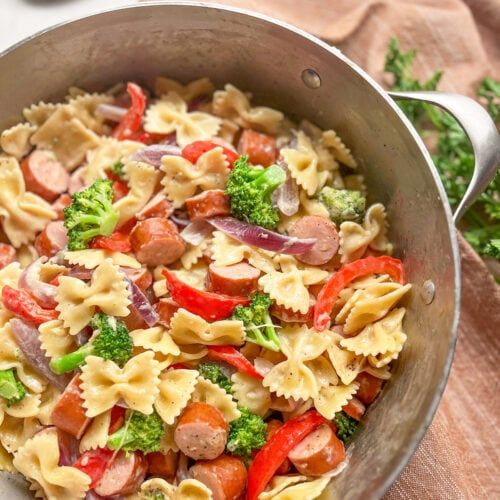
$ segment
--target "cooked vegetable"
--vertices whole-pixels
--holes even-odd
[[[246,408],[240,408],[241,416],[229,423],[229,433],[227,443],[227,450],[233,454],[245,458],[249,458],[253,451],[262,448],[266,442],[267,425],[261,417],[252,413]]]
[[[10,406],[17,403],[23,399],[26,395],[26,388],[17,378],[13,368],[9,369],[3,370],[0,371],[0,397],[4,398],[6,402],[7,406],[11,407]]]
[[[45,309],[41,307],[30,292],[25,289],[16,289],[8,285],[4,285],[1,292],[1,297],[4,307],[15,315],[33,324],[38,325],[51,320],[57,319],[59,313],[53,309]]]
[[[253,297],[249,306],[237,306],[234,310],[231,319],[235,320],[239,320],[244,323],[247,334],[246,340],[262,346],[273,351],[280,351],[281,344],[275,328],[269,313],[269,309],[272,303],[268,294],[258,292]]]
[[[121,179],[124,175],[123,167],[124,169],[124,163],[120,160],[110,166],[109,170],[114,176]]]
[[[337,435],[344,443],[348,444],[352,439],[352,437],[359,427],[359,422],[345,413],[344,411],[339,411],[341,412],[336,413],[334,418],[334,422],[337,428]]]
[[[234,367],[239,371],[251,377],[262,380],[263,376],[257,371],[252,363],[242,354],[238,350],[232,346],[226,345],[221,346],[207,346],[209,359],[217,361],[222,361]]]
[[[92,318],[91,325],[93,329],[98,331],[95,337],[75,351],[58,358],[52,358],[50,365],[51,369],[56,373],[60,374],[72,371],[84,363],[87,356],[92,355],[98,356],[108,360],[112,360],[121,367],[129,360],[132,355],[133,342],[130,336],[127,328],[123,322],[111,316],[106,315],[102,313],[99,313]]]
[[[364,216],[366,204],[366,199],[360,192],[341,189],[337,189],[326,186],[319,192],[319,201],[325,206],[329,213],[330,219],[338,225],[345,221],[361,222]]]
[[[146,106],[146,97],[141,87],[135,83],[129,82],[127,84],[127,92],[131,99],[131,106],[126,112],[120,120],[112,135],[119,140],[131,139],[136,138],[137,135],[140,135],[140,131],[142,120]]]
[[[213,149],[218,147],[222,148],[223,152],[226,158],[229,163],[229,168],[232,169],[234,163],[238,158],[238,154],[234,151],[217,143],[210,141],[196,141],[182,148],[182,156],[193,164],[196,163],[200,156],[209,151]]]
[[[160,416],[154,411],[149,416],[136,411],[130,410],[127,415],[125,421],[125,425],[119,429],[109,437],[107,443],[108,447],[114,450],[121,449],[127,452],[139,450],[145,453],[150,453],[159,451],[160,447],[160,442],[164,432],[163,422]]]
[[[94,488],[99,483],[108,467],[112,462],[114,452],[106,448],[99,448],[93,449],[84,452],[72,466],[83,472],[89,476],[91,480],[89,488]]]
[[[76,193],[72,196],[72,201],[71,205],[63,210],[64,216],[64,225],[68,230],[68,246],[69,250],[80,250],[88,248],[91,239],[99,235],[110,236],[115,228],[119,218],[119,214],[112,204],[113,193],[111,180],[98,179],[86,189]]]
[[[229,176],[225,192],[230,198],[231,212],[235,217],[268,229],[274,228],[278,224],[279,218],[279,211],[272,206],[271,195],[276,188],[285,182],[286,174],[280,167],[273,165],[264,169],[253,168],[249,163],[247,156],[241,156],[234,163],[234,167]]]
[[[228,394],[232,394],[232,383],[230,379],[225,375],[218,363],[210,362],[205,362],[207,363],[202,363],[198,366],[198,370],[201,376],[210,381],[218,385],[225,390]]]

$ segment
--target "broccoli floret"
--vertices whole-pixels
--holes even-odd
[[[212,362],[205,362],[207,363],[202,363],[198,366],[198,370],[201,376],[224,389],[227,393],[231,395],[233,393],[232,388],[232,383],[230,379],[223,373],[219,364]]]
[[[126,326],[123,322],[111,316],[100,313],[94,316],[91,322],[92,329],[99,331],[93,339],[76,350],[66,355],[51,360],[50,364],[51,370],[58,374],[62,374],[72,371],[84,363],[87,356],[92,355],[98,356],[108,360],[112,360],[121,367],[129,360],[132,355],[133,342]]]
[[[269,309],[272,302],[268,294],[258,292],[253,297],[249,306],[237,306],[233,311],[231,319],[235,320],[239,320],[244,323],[247,335],[246,340],[253,343],[260,345],[272,351],[280,351],[281,345],[271,318],[269,313]]]
[[[164,426],[161,417],[154,411],[149,415],[145,415],[137,411],[129,410],[126,416],[125,425],[109,436],[107,443],[108,447],[113,450],[122,449],[127,452],[139,450],[145,453],[159,452],[161,439],[164,432]]]
[[[360,192],[340,189],[336,189],[331,187],[326,186],[319,192],[319,201],[325,206],[329,213],[330,219],[338,225],[345,221],[349,221],[358,222],[362,220],[365,212],[366,200]]]
[[[154,491],[142,492],[141,493],[141,498],[145,499],[146,500],[165,500],[166,498],[165,494],[162,492],[158,490],[152,490]]]
[[[232,215],[238,218],[265,228],[273,228],[279,223],[279,211],[272,206],[271,197],[272,192],[286,180],[286,174],[280,167],[273,165],[264,169],[257,169],[250,166],[248,160],[248,156],[241,156],[235,161],[226,186],[226,193],[230,198],[230,207]]]
[[[119,213],[113,206],[112,201],[113,195],[112,184],[110,180],[99,179],[86,189],[73,195],[71,205],[64,209],[64,225],[68,230],[68,246],[69,250],[79,250],[86,249],[91,239],[99,235],[108,236],[112,233],[119,219]]]
[[[252,413],[246,408],[240,408],[241,416],[237,419],[229,423],[229,431],[227,443],[227,450],[233,454],[245,458],[249,457],[253,450],[260,449],[266,442],[266,437],[267,425],[261,417]]]
[[[10,406],[17,403],[23,399],[26,395],[26,388],[17,378],[13,368],[10,369],[2,370],[0,372],[0,396],[6,400],[7,406],[11,407]]]
[[[334,422],[337,428],[337,436],[346,444],[350,443],[354,434],[358,429],[360,425],[358,421],[347,415],[344,411],[340,411],[334,415]]]
[[[109,169],[116,177],[120,178],[120,179],[124,177],[124,173],[123,169],[125,165],[124,164],[121,160],[120,160],[110,166]]]

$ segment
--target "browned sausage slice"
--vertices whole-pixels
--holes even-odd
[[[173,213],[173,207],[170,201],[166,198],[165,193],[159,192],[152,198],[136,216],[137,220],[143,220],[154,217],[167,218]]]
[[[339,246],[339,237],[335,224],[329,220],[325,218],[317,216],[304,216],[296,222],[290,227],[289,234],[300,238],[316,238],[317,241],[311,250],[303,254],[296,256],[298,260],[307,264],[314,265],[321,265],[326,263],[337,253]]]
[[[150,475],[159,476],[172,482],[175,477],[177,468],[178,458],[178,453],[170,450],[165,454],[158,452],[150,453],[145,456],[148,462],[148,474]]]
[[[185,408],[178,421],[174,434],[174,441],[182,452],[189,457],[196,460],[207,459],[213,459],[223,453],[226,445],[228,430],[228,425],[222,413],[215,407],[205,403],[191,403]]]
[[[288,457],[297,469],[299,473],[312,476],[319,476],[336,468],[345,458],[345,450],[342,441],[337,438],[333,429],[329,424],[323,424],[301,441],[298,445],[293,448]]]
[[[314,307],[316,300],[311,297],[310,300],[310,305],[308,310],[306,313],[302,313],[299,311],[296,312],[282,305],[279,305],[275,303],[272,304],[270,310],[271,315],[275,317],[284,322],[295,323],[305,323],[309,322],[313,320]]]
[[[50,257],[54,255],[64,248],[67,244],[68,239],[67,235],[67,231],[64,225],[63,221],[53,221],[48,223],[41,233],[36,237],[34,245],[39,255],[43,255]]]
[[[124,452],[120,451],[111,464],[106,470],[101,480],[94,490],[97,494],[105,497],[130,494],[138,490],[145,477],[147,470],[147,461],[141,453],[134,452],[127,456]]]
[[[51,151],[47,150],[35,150],[21,162],[21,167],[26,185],[26,190],[37,194],[49,202],[53,201],[62,193],[68,189],[69,179],[69,174],[60,162],[56,158],[55,154]]]
[[[60,196],[56,199],[52,205],[52,209],[56,211],[58,220],[62,220],[64,219],[64,215],[63,210],[70,205],[72,201],[71,196],[65,193]]]
[[[68,187],[68,191],[70,195],[80,191],[85,188],[85,183],[82,177],[82,172],[83,174],[84,167],[80,167],[71,174]]]
[[[140,262],[149,266],[154,266],[162,264],[170,264],[179,258],[183,253],[185,249],[185,244],[180,235],[174,223],[164,218],[150,218],[139,222],[134,227],[130,235],[130,241],[137,258]]]
[[[159,323],[169,328],[171,319],[175,313],[180,308],[172,299],[168,298],[163,298],[153,305],[155,310],[159,316]]]
[[[274,163],[277,158],[277,154],[276,139],[269,135],[260,133],[250,129],[245,129],[242,134],[238,146],[238,151],[243,155],[248,155],[249,159],[252,164],[261,165],[266,167]]]
[[[189,217],[193,221],[208,218],[208,217],[230,215],[230,206],[229,197],[225,195],[223,190],[215,189],[217,190],[207,190],[193,197],[189,198],[185,201]]]
[[[191,477],[203,483],[212,491],[213,496],[213,500],[236,500],[241,499],[246,488],[247,478],[247,471],[242,461],[238,458],[227,455],[222,455],[213,460],[203,460],[198,462],[190,468],[189,473]]]
[[[13,246],[6,243],[0,243],[0,269],[4,268],[6,266],[12,262],[13,262],[16,256],[16,252],[14,247]]]
[[[257,290],[258,282],[260,275],[260,271],[247,263],[241,263],[228,266],[217,266],[213,263],[209,265],[206,285],[208,290],[214,292],[234,296],[246,296],[253,293]]]

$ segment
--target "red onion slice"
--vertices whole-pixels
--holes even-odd
[[[174,212],[175,213],[171,214],[170,219],[178,226],[183,228],[187,227],[190,223],[190,220],[179,216],[179,215]]]
[[[284,215],[291,216],[298,212],[300,203],[298,186],[292,177],[285,163],[281,159],[276,163],[287,173],[286,181],[275,190],[272,195],[272,201]]]
[[[79,449],[79,441],[75,437],[64,431],[60,429],[57,429],[58,442],[60,455],[59,460],[59,466],[70,466],[74,464],[78,458],[80,454]]]
[[[42,256],[30,264],[22,273],[19,280],[19,286],[30,291],[42,307],[48,309],[54,309],[57,305],[55,298],[57,287],[44,282],[40,278],[41,266],[48,260],[46,256]]]
[[[96,109],[96,115],[97,115],[105,119],[110,121],[119,122],[127,112],[127,108],[122,107],[114,105],[106,104],[100,104]]]
[[[171,144],[153,144],[137,151],[130,157],[131,160],[144,162],[154,166],[158,168],[161,166],[161,160],[164,155],[181,156],[181,150],[178,146]]]
[[[214,217],[206,220],[214,227],[243,243],[255,246],[267,251],[278,252],[288,254],[302,254],[310,250],[316,242],[316,238],[301,239],[280,234],[255,225],[244,222],[232,217]]]
[[[63,391],[72,378],[72,374],[67,374],[59,376],[52,372],[49,366],[49,358],[46,357],[44,352],[41,348],[38,329],[36,327],[17,318],[12,318],[10,322],[13,334],[21,350],[30,366],[38,373],[60,390]]]
[[[128,284],[131,296],[132,304],[137,310],[140,315],[148,327],[154,326],[159,320],[159,316],[150,303],[147,298],[143,293],[138,286],[133,283],[127,276],[126,279]]]
[[[188,243],[192,245],[196,246],[202,243],[213,231],[213,227],[205,220],[198,220],[189,223],[180,233],[180,236]]]

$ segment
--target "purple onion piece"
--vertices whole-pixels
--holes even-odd
[[[213,231],[212,225],[205,220],[198,220],[189,223],[180,233],[181,238],[188,243],[192,245],[196,246],[202,243]]]
[[[41,348],[38,329],[33,325],[17,318],[12,318],[10,322],[14,336],[19,346],[29,365],[39,374],[45,378],[57,388],[63,391],[72,378],[72,374],[58,375],[54,374],[49,366],[49,358],[46,357],[44,352]]]
[[[138,286],[133,283],[133,281],[126,277],[126,281],[128,282],[132,303],[148,327],[154,326],[159,320],[159,316],[143,293]]]
[[[74,266],[69,269],[68,276],[76,278],[82,280],[90,280],[92,276],[93,272],[93,270],[91,269],[87,269],[83,266]]]
[[[130,157],[131,160],[144,162],[154,166],[158,169],[161,165],[161,158],[166,155],[181,156],[181,150],[178,146],[170,144],[153,144],[137,151]]]
[[[215,228],[244,243],[258,247],[264,250],[289,254],[302,254],[310,250],[316,242],[316,238],[301,239],[294,237],[283,235],[258,226],[241,221],[232,217],[214,217],[206,220]]]
[[[71,466],[75,463],[78,458],[80,454],[79,449],[79,441],[75,437],[64,431],[60,429],[57,429],[58,441],[60,457],[59,458],[59,466]]]
[[[55,298],[57,291],[57,287],[41,281],[40,276],[41,267],[47,260],[47,256],[43,256],[30,264],[22,273],[19,280],[19,286],[30,291],[34,296],[42,307],[49,309],[54,309],[57,305]]]
[[[174,213],[170,215],[170,219],[178,226],[183,228],[187,227],[190,223],[190,221],[189,219],[185,219],[181,217],[180,217]]]
[[[106,104],[100,104],[96,109],[96,115],[97,115],[105,119],[110,121],[119,122],[127,112],[127,108],[122,107],[114,105]]]
[[[285,171],[287,175],[286,181],[275,190],[272,195],[272,201],[284,215],[291,216],[298,212],[300,203],[298,186],[292,177],[288,168],[283,160],[279,159],[277,165]]]

